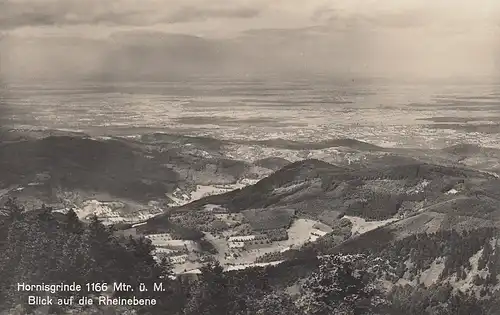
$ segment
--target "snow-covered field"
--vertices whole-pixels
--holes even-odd
[[[274,266],[279,264],[283,262],[284,261],[274,261],[276,262],[263,263],[243,264],[227,266],[224,271],[242,270],[248,268],[255,267],[259,267]]]
[[[220,194],[242,187],[237,187],[237,185],[212,186],[208,185],[197,185],[196,190],[194,191],[190,194],[191,198],[189,199],[193,200],[197,200],[207,196]]]
[[[398,220],[397,218],[392,218],[387,220],[377,221],[367,221],[364,219],[359,217],[349,216],[345,216],[343,217],[349,220],[350,220],[353,225],[351,231],[353,235],[356,234],[361,234],[365,233],[369,231],[385,225]]]
[[[146,220],[162,212],[160,209],[146,209],[134,212],[128,215],[124,215],[121,210],[126,206],[120,202],[103,202],[93,199],[84,201],[80,207],[75,208],[75,212],[80,220],[86,220],[89,216],[94,215],[100,218],[103,224],[107,225],[119,223],[134,223]],[[63,209],[62,211],[67,211],[67,209]]]
[[[166,195],[173,201],[170,205],[174,206],[178,206],[186,204],[192,201],[196,200],[212,195],[222,194],[233,190],[242,188],[246,186],[251,185],[257,182],[259,180],[249,179],[243,179],[236,184],[218,185],[196,185],[196,189],[191,192],[182,192],[178,189],[172,194]]]

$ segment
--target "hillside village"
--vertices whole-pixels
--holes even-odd
[[[293,220],[287,228],[280,228],[256,231],[251,229],[237,229],[243,225],[244,217],[238,213],[231,214],[223,207],[215,205],[207,205],[198,214],[210,214],[231,224],[228,229],[218,233],[212,233],[208,231],[202,231],[205,239],[213,246],[214,250],[210,255],[197,242],[190,240],[178,239],[170,233],[153,233],[145,232],[141,229],[146,226],[145,222],[132,225],[125,233],[132,235],[143,235],[150,240],[155,247],[154,257],[159,261],[165,257],[173,264],[175,273],[186,274],[196,273],[203,264],[212,259],[219,261],[228,271],[237,268],[246,268],[261,265],[274,264],[278,262],[259,262],[259,258],[275,253],[282,253],[292,249],[297,249],[305,244],[314,242],[333,231],[331,227],[316,220],[298,218]],[[182,221],[183,216],[178,214],[171,217],[172,221],[178,220]],[[368,229],[377,227],[376,222],[372,222],[372,226]]]
[[[240,213],[232,213],[223,206],[212,204],[205,204],[197,214],[203,222],[208,216],[224,223],[224,229],[220,231],[200,231],[204,233],[206,239],[215,247],[216,254],[210,255],[205,252],[196,241],[176,238],[170,233],[144,233],[140,228],[146,225],[147,220],[169,211],[151,202],[149,207],[133,211],[128,214],[124,211],[125,205],[120,202],[111,201],[107,202],[90,199],[80,203],[80,207],[74,209],[80,219],[84,221],[95,215],[106,225],[127,224],[131,227],[119,233],[135,236],[143,235],[150,240],[155,247],[154,257],[159,261],[164,257],[168,258],[177,273],[189,272],[198,268],[212,256],[228,268],[238,266],[252,266],[259,257],[274,252],[282,252],[294,248],[298,248],[308,242],[313,242],[332,231],[330,227],[315,220],[299,219],[292,219],[287,225],[256,230],[245,223],[245,216]],[[199,187],[203,193],[195,192],[189,195],[178,190],[175,193],[175,205],[187,204],[193,196],[199,198],[228,191],[228,186],[224,188],[218,187],[211,189],[204,187]],[[172,213],[169,219],[180,224],[185,224],[188,219],[185,213]],[[70,209],[64,208],[53,212],[65,213]],[[295,215],[295,211],[290,211],[291,216]],[[244,184],[254,183],[250,181]]]
[[[276,231],[267,231],[267,233],[258,233],[246,235],[224,236],[215,236],[207,234],[212,243],[216,245],[217,253],[214,257],[225,266],[229,270],[233,270],[238,267],[247,267],[263,265],[267,265],[269,263],[256,263],[257,258],[265,254],[297,248],[308,242],[314,242],[319,238],[329,233],[328,227],[318,222],[314,223],[311,221],[298,219],[296,224],[281,233],[285,233],[287,239],[274,242],[270,236]],[[191,273],[200,267],[209,259],[206,253],[202,252],[196,242],[185,240],[175,240],[170,233],[146,234],[146,236],[156,248],[153,256],[159,261],[165,256],[174,266],[174,270],[178,273]],[[308,231],[300,231],[301,235],[297,238],[299,230],[306,226],[309,227]],[[289,231],[291,235],[293,239],[289,239]]]

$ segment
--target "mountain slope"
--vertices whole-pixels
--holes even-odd
[[[79,189],[89,191],[106,192],[117,197],[129,198],[133,200],[145,201],[149,199],[164,198],[166,192],[172,191],[177,185],[180,176],[169,167],[158,167],[140,151],[116,140],[98,141],[87,138],[69,137],[64,136],[58,137],[51,136],[39,140],[2,144],[0,152],[0,171],[3,175],[2,182],[3,186],[35,184],[53,188],[59,187],[68,190],[74,190]]]
[[[166,195],[178,191],[190,194],[199,185],[216,185],[233,184],[241,179],[252,175],[252,165],[246,162],[228,159],[219,153],[216,140],[209,142],[194,137],[168,136],[163,137],[151,135],[137,139],[117,138],[92,138],[83,134],[44,131],[40,132],[15,131],[6,133],[0,142],[0,189],[7,190],[11,196],[16,196],[22,199],[36,198],[47,204],[57,204],[61,199],[59,195],[63,192],[80,192],[89,197],[96,194],[104,196],[106,200],[121,199],[130,200],[145,205],[151,200],[169,204],[170,200]],[[271,172],[273,170],[264,169],[258,171]],[[206,146],[196,145],[201,142]]]
[[[388,166],[380,168],[358,169],[337,166],[317,160],[304,160],[287,165],[254,185],[226,193],[201,199],[176,209],[178,211],[189,211],[199,209],[208,204],[215,204],[225,207],[234,212],[253,208],[290,207],[302,213],[318,217],[323,211],[338,211],[371,219],[386,219],[401,211],[417,211],[420,207],[452,197],[447,192],[454,189],[461,194],[470,194],[474,185],[492,180],[495,176],[468,169],[420,163],[405,165]]]

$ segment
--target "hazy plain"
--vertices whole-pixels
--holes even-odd
[[[76,85],[57,83],[31,85],[27,84],[10,84],[2,87],[0,103],[3,111],[2,125],[20,128],[54,128],[85,131],[93,135],[133,135],[145,132],[164,132],[188,135],[206,135],[224,139],[249,139],[256,140],[277,138],[312,142],[335,138],[351,138],[388,147],[420,147],[439,148],[459,143],[471,143],[500,148],[500,97],[499,86],[490,84],[450,85],[345,82],[297,80],[288,82],[268,80],[249,80],[231,81],[211,78],[180,82],[119,83],[87,82]]]

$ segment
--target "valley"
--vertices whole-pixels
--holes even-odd
[[[197,274],[206,261],[217,260],[227,271],[255,266],[277,265],[313,251],[316,258],[338,252],[360,252],[388,248],[395,242],[400,242],[419,235],[455,231],[467,233],[486,228],[496,229],[500,223],[500,194],[496,191],[500,181],[497,174],[500,151],[467,144],[439,149],[401,149],[385,148],[350,139],[337,139],[312,146],[283,141],[245,142],[159,134],[149,134],[134,138],[111,137],[97,138],[84,135],[41,135],[35,132],[19,140],[4,142],[0,151],[0,167],[3,171],[1,199],[14,198],[34,207],[44,204],[63,214],[72,208],[83,222],[95,215],[106,225],[114,226],[117,234],[135,237],[146,236],[156,248],[155,257],[169,259],[178,275]],[[423,269],[412,278],[413,285],[437,283],[444,257],[436,257],[427,269]],[[410,283],[401,276],[396,284]],[[475,266],[470,272],[480,274]]]

